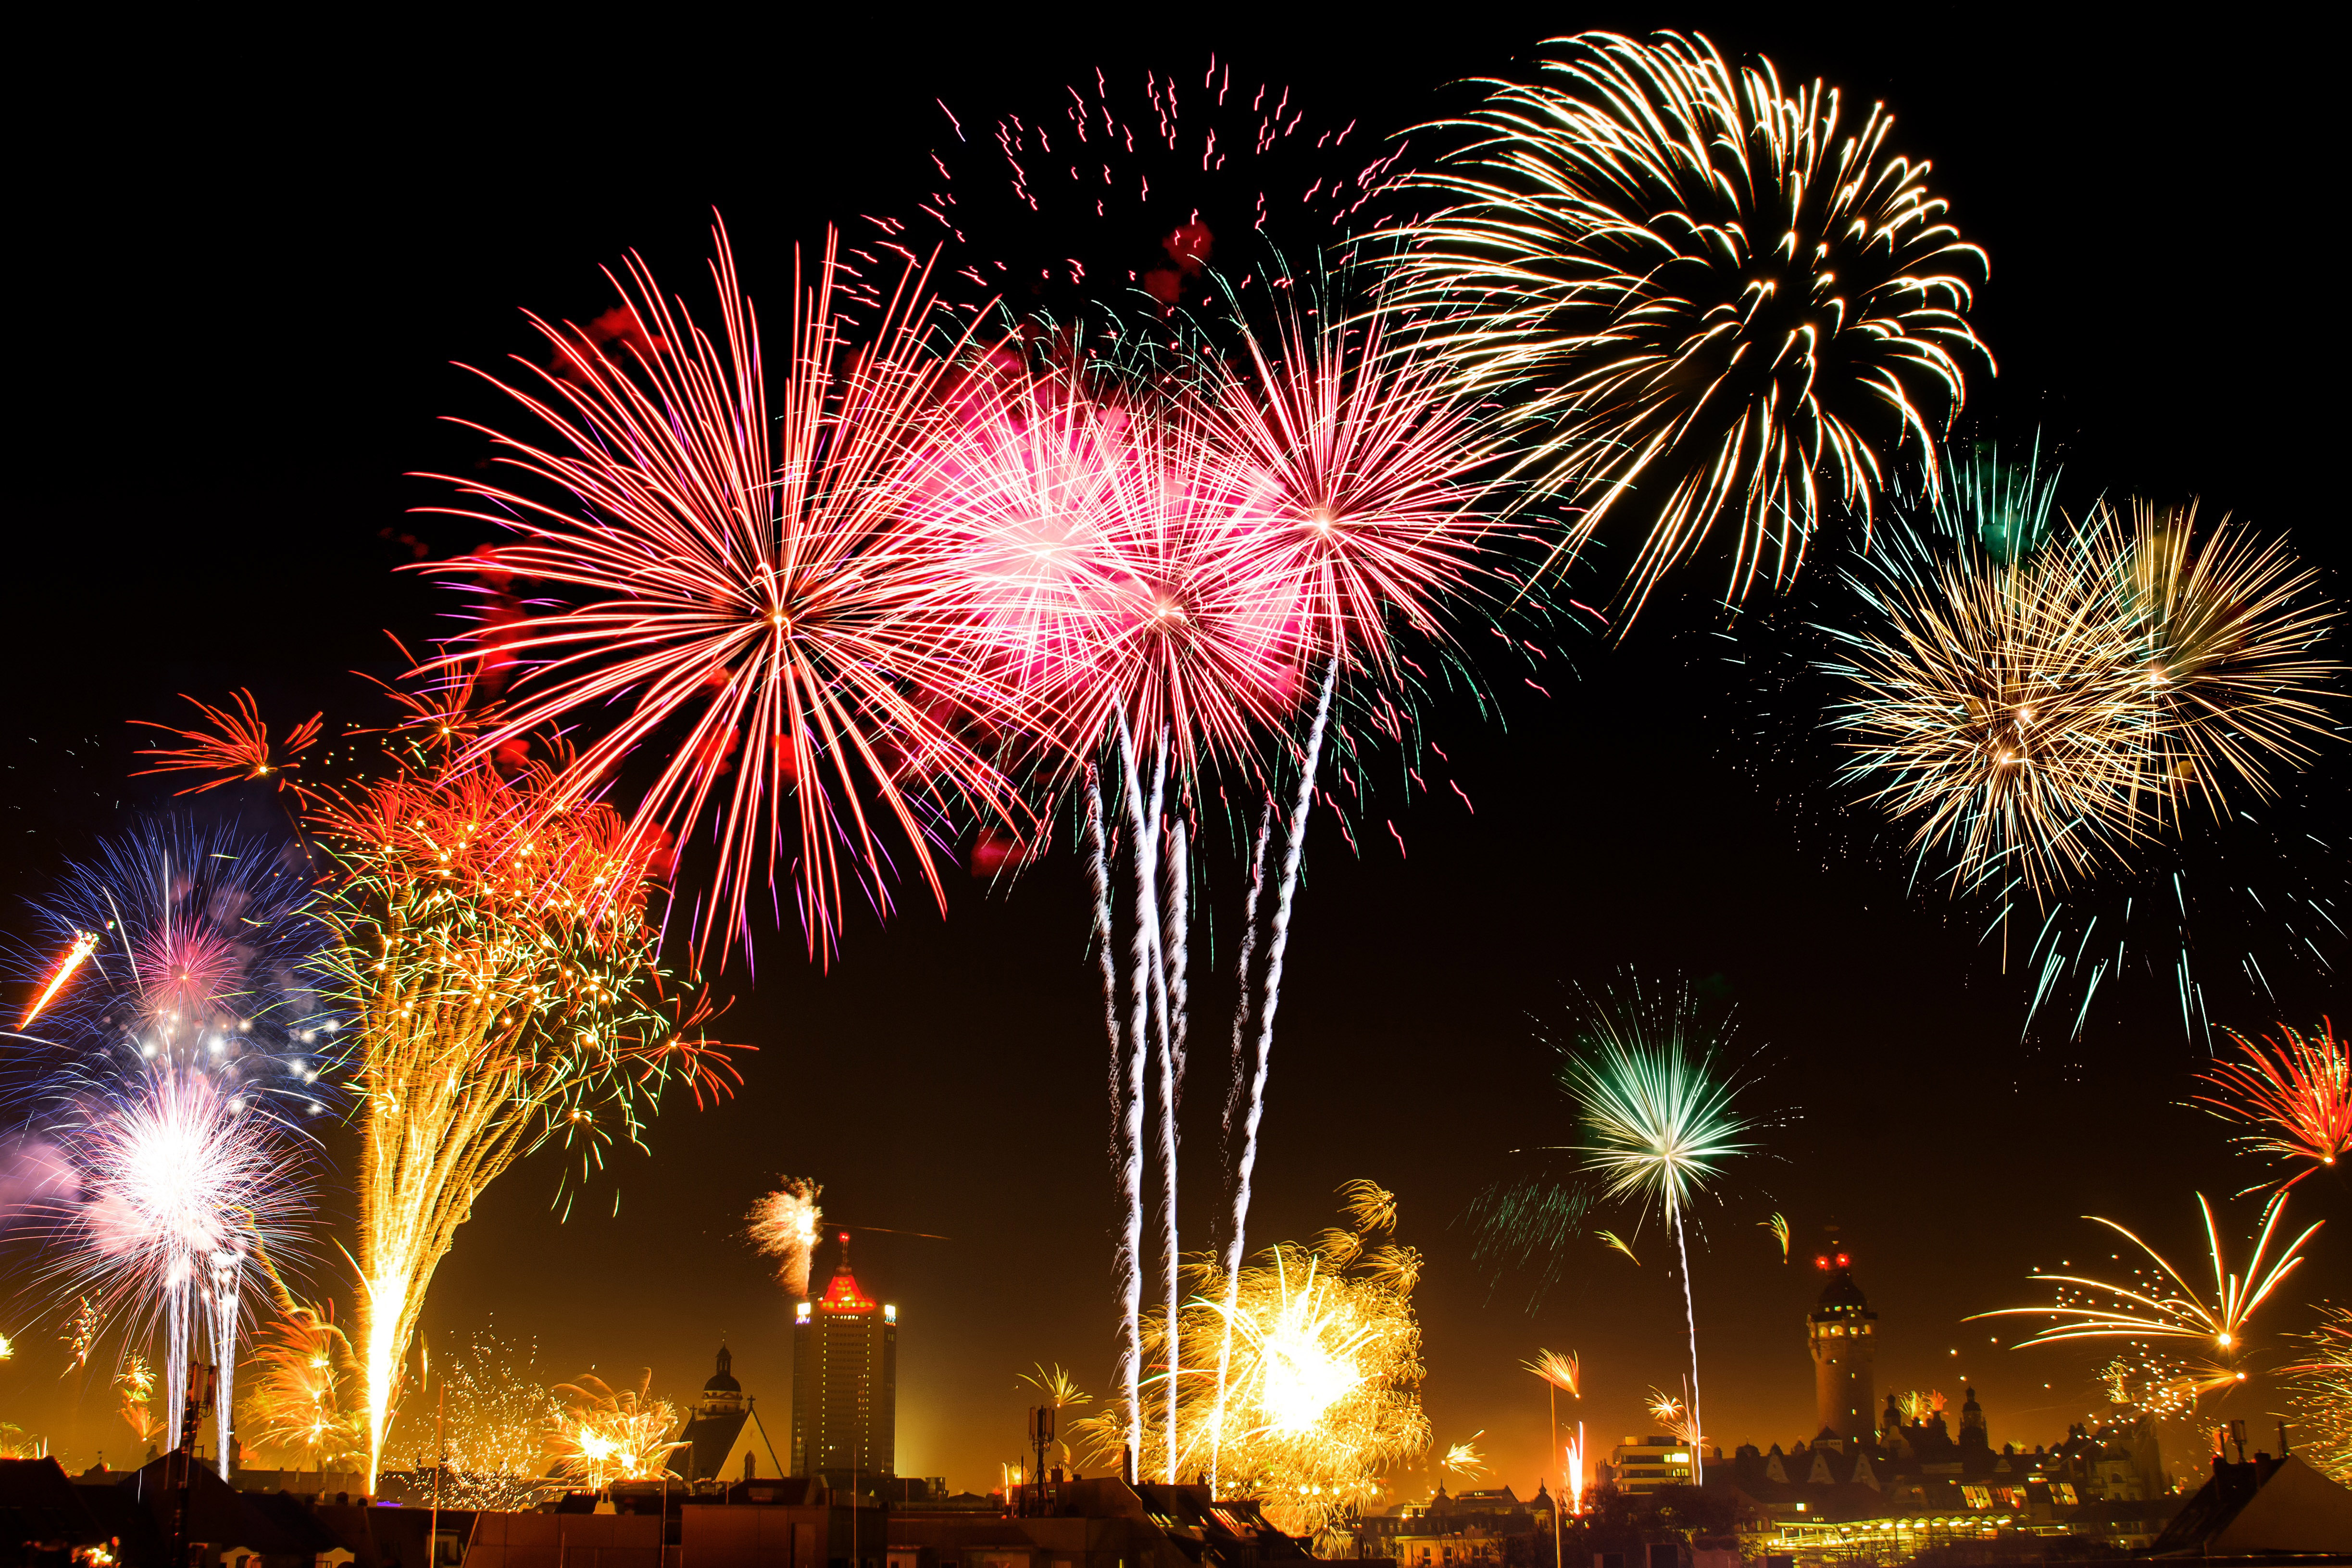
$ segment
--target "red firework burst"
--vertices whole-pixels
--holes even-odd
[[[299,765],[299,758],[320,736],[323,714],[316,713],[289,731],[273,752],[267,725],[250,691],[241,689],[232,694],[235,713],[186,696],[215,727],[213,731],[187,730],[147,721],[131,721],[135,725],[161,730],[188,743],[183,746],[145,749],[137,754],[158,759],[154,767],[138,770],[139,774],[190,771],[216,776],[177,792],[182,795],[200,793],[239,780],[277,776],[278,789],[288,787],[289,772]]]
[[[2276,1042],[2266,1035],[2257,1042],[2225,1028],[2243,1054],[2242,1058],[2215,1062],[2200,1077],[2220,1092],[2195,1098],[2228,1119],[2249,1124],[2254,1131],[2238,1140],[2247,1152],[2311,1163],[2280,1184],[2282,1192],[2322,1166],[2332,1166],[2352,1143],[2352,1060],[2344,1043],[2333,1037],[2331,1022],[2323,1018],[2320,1029],[2310,1037],[2281,1023]]]
[[[635,323],[600,343],[576,329],[532,319],[556,353],[533,392],[490,378],[552,433],[544,445],[487,429],[506,466],[559,490],[564,501],[454,479],[488,510],[447,509],[519,535],[497,552],[499,570],[571,596],[570,605],[485,627],[475,638],[520,663],[506,708],[474,743],[478,755],[520,736],[617,710],[557,781],[559,798],[583,799],[640,755],[657,758],[631,822],[641,840],[708,827],[716,847],[715,891],[701,914],[699,942],[724,930],[749,950],[748,902],[754,885],[788,880],[813,953],[830,956],[848,888],[887,910],[894,839],[944,905],[935,846],[959,814],[1008,822],[1018,809],[1003,775],[959,732],[970,722],[1018,716],[1014,703],[976,681],[962,580],[938,551],[921,548],[897,508],[893,479],[934,417],[942,362],[923,347],[935,316],[921,277],[909,271],[865,349],[843,342],[832,239],[811,288],[796,287],[783,370],[770,387],[753,308],[740,291],[723,227],[713,266],[724,324],[715,340],[663,295],[638,258],[614,280]],[[470,654],[458,651],[426,668],[454,678]],[[462,560],[429,569],[469,574]]]

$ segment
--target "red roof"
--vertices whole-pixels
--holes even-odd
[[[833,1313],[869,1312],[877,1309],[877,1303],[863,1296],[847,1264],[846,1251],[849,1236],[844,1232],[839,1238],[843,1251],[843,1257],[819,1302],[821,1310]]]

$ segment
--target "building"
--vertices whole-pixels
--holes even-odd
[[[1816,1371],[1816,1433],[1859,1442],[1873,1441],[1876,1434],[1874,1364],[1876,1315],[1850,1274],[1850,1256],[1840,1249],[1817,1258],[1817,1266],[1830,1277],[1807,1321],[1809,1341]]]
[[[686,1444],[671,1462],[681,1479],[689,1483],[730,1483],[785,1475],[786,1471],[756,1414],[754,1400],[746,1395],[731,1372],[731,1353],[723,1343],[717,1352],[716,1370],[674,1439]]]
[[[895,1474],[895,1428],[897,1310],[864,1295],[849,1268],[847,1233],[837,1234],[841,1259],[822,1297],[796,1306],[791,1474],[824,1479],[829,1489],[878,1497]]]
[[[1628,1436],[1611,1451],[1609,1479],[1618,1490],[1633,1495],[1653,1492],[1666,1487],[1694,1485],[1694,1453],[1690,1445],[1672,1436]]]

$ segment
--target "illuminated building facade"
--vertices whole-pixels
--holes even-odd
[[[1629,1436],[1611,1451],[1610,1476],[1618,1490],[1635,1495],[1655,1491],[1664,1487],[1694,1485],[1694,1452],[1689,1445],[1671,1436]]]
[[[865,1297],[849,1268],[846,1233],[839,1234],[840,1262],[821,1298],[796,1305],[791,1471],[794,1476],[822,1478],[831,1489],[877,1493],[895,1472],[896,1308]]]
[[[1816,1371],[1816,1433],[1856,1442],[1874,1441],[1876,1432],[1874,1362],[1877,1317],[1851,1277],[1849,1254],[1835,1250],[1816,1258],[1817,1267],[1829,1276],[1815,1307],[1808,1315],[1808,1336]]]

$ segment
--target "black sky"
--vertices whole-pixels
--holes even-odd
[[[969,120],[1051,97],[1092,68],[1198,70],[1210,52],[1381,130],[1428,114],[1454,78],[1507,71],[1549,31],[1684,24],[1890,106],[1993,270],[1976,319],[2001,369],[1969,393],[1985,428],[2048,432],[2078,489],[2193,495],[2292,534],[2342,595],[2346,535],[2336,468],[2342,324],[2329,312],[2315,68],[2271,32],[2065,32],[1969,8],[1673,13],[1614,8],[1479,16],[1442,32],[1349,16],[1258,30],[1203,11],[835,16],[754,24],[695,13],[514,28],[403,13],[292,31],[214,24],[62,38],[19,130],[18,431],[12,478],[4,887],[12,900],[161,790],[132,779],[129,721],[245,685],[279,714],[360,706],[352,668],[394,672],[382,627],[424,641],[446,605],[400,563],[477,541],[409,510],[439,494],[404,473],[471,464],[480,448],[436,417],[482,406],[458,370],[530,348],[519,307],[582,319],[613,303],[595,268],[638,246],[674,280],[695,277],[713,206],[726,214],[752,294],[782,298],[794,244],[919,192],[943,97]],[[1885,1323],[1881,1387],[1979,1385],[1997,1441],[2051,1441],[2090,1406],[2089,1356],[1994,1349],[1963,1314],[2027,1300],[2030,1267],[2104,1255],[2076,1215],[2105,1213],[2192,1254],[2193,1196],[2248,1183],[2210,1120],[2180,1108],[2193,1056],[2166,987],[2121,988],[2080,1040],[2019,1037],[2022,994],[1932,894],[1911,897],[1884,835],[1830,797],[1819,742],[1728,658],[1704,574],[1626,644],[1559,647],[1542,695],[1497,665],[1498,717],[1440,709],[1428,721],[1471,802],[1390,789],[1347,847],[1320,823],[1286,982],[1256,1235],[1302,1237],[1329,1223],[1334,1186],[1360,1174],[1392,1186],[1431,1268],[1421,1295],[1439,1442],[1472,1433],[1524,1490],[1541,1465],[1539,1388],[1516,1365],[1539,1343],[1584,1353],[1595,1437],[1636,1431],[1639,1395],[1678,1371],[1681,1303],[1654,1247],[1637,1268],[1593,1246],[1534,1316],[1475,1275],[1462,1214],[1505,1150],[1556,1126],[1526,1019],[1622,964],[1724,979],[1758,1056],[1758,1094],[1791,1118],[1706,1218],[1698,1310],[1714,1435],[1784,1445],[1811,1424],[1802,1268],[1783,1268],[1756,1222],[1778,1209],[1808,1238],[1838,1223]],[[760,1049],[733,1103],[670,1115],[565,1226],[546,1212],[553,1168],[526,1164],[484,1202],[435,1288],[428,1331],[535,1333],[551,1373],[654,1366],[658,1389],[687,1394],[726,1334],[746,1388],[783,1414],[789,1307],[734,1232],[775,1172],[816,1175],[840,1221],[954,1238],[862,1238],[860,1280],[901,1309],[901,1469],[978,1487],[1019,1447],[1018,1373],[1042,1359],[1108,1384],[1112,1326],[1102,1052],[1076,869],[1063,855],[999,896],[962,887],[944,924],[916,903],[818,976],[777,939],[729,1023]],[[100,1387],[78,1404],[22,1296],[0,1306],[20,1354],[0,1369],[0,1418],[47,1429],[78,1460],[128,1446]],[[2352,1282],[2334,1219],[2273,1326]],[[2313,1021],[2336,990],[2282,956],[2270,977],[2291,1017]],[[2315,821],[2345,819],[2342,747],[2304,789]],[[1214,1133],[1200,1122],[1191,1212],[1206,1212]],[[2297,1206],[2344,1216],[2340,1179]]]

